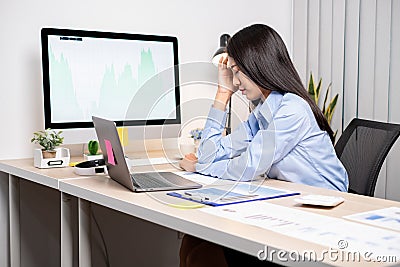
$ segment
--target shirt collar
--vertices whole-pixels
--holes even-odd
[[[264,102],[260,102],[256,108],[255,107],[254,113],[258,120],[259,118],[260,120],[259,116],[263,117],[269,124],[280,105],[283,97],[283,94],[277,91],[271,91],[271,92]]]

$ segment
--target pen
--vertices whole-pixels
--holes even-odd
[[[189,199],[196,201],[203,202],[211,200],[208,197],[199,195],[200,194],[194,194],[187,192],[185,192],[183,193],[189,197]]]

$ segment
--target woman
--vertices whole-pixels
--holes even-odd
[[[241,181],[249,181],[264,173],[266,177],[341,191],[347,191],[348,181],[346,170],[336,156],[333,145],[333,132],[321,111],[310,97],[305,89],[297,72],[292,63],[284,43],[280,36],[270,26],[255,24],[241,30],[230,39],[227,48],[228,57],[221,60],[219,66],[219,83],[217,92],[206,123],[198,153],[198,160],[193,154],[187,156],[180,162],[180,166],[187,171],[195,171],[220,178]],[[209,259],[207,252],[217,256],[218,266],[224,266],[221,262],[235,258],[238,254],[210,243],[185,235],[181,248],[181,266],[202,266],[200,261]],[[222,133],[224,128],[226,117],[226,106],[231,96],[238,90],[251,101],[259,103],[247,120],[240,125],[231,135],[223,137]],[[203,266],[214,266],[210,262]]]

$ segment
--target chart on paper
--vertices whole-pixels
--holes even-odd
[[[344,218],[364,223],[382,227],[395,230],[400,231],[400,208],[396,207],[387,208],[376,210],[345,216]]]
[[[253,225],[289,236],[336,249],[344,249],[348,251],[356,251],[362,253],[372,253],[370,257],[386,255],[395,256],[400,260],[400,233],[344,220],[344,219],[330,217],[264,202],[249,202],[225,207],[220,207],[204,208],[199,210],[207,213],[237,221],[243,223]]]

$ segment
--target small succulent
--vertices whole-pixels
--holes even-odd
[[[56,147],[62,144],[63,144],[64,138],[65,137],[61,137],[62,130],[57,132],[56,131],[49,128],[48,129],[35,132],[34,136],[31,140],[32,143],[34,143],[38,144],[43,147],[43,150],[49,151],[53,151]]]
[[[97,155],[98,150],[99,146],[99,145],[98,141],[94,140],[92,140],[88,142],[88,150],[90,155]]]

